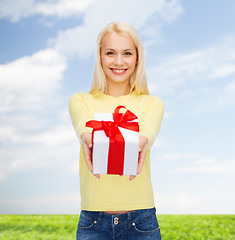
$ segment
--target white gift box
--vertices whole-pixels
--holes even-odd
[[[103,130],[93,131],[93,148],[92,152],[93,170],[93,174],[113,174],[108,172],[108,161],[109,151],[110,139],[106,135]],[[118,127],[125,141],[124,154],[124,158],[123,175],[136,175],[138,162],[139,150],[139,132],[134,131],[120,127]],[[112,113],[94,113],[94,120],[103,121],[113,121]],[[128,122],[138,122],[138,119],[136,119]]]

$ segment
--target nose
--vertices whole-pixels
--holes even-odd
[[[115,64],[118,66],[122,66],[123,65],[123,61],[122,56],[123,55],[117,54],[115,60]]]

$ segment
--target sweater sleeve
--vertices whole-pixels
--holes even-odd
[[[84,94],[80,93],[75,93],[69,100],[69,104],[68,104],[70,116],[72,121],[73,126],[77,136],[81,143],[81,137],[80,137],[83,132],[87,132],[91,133],[93,129],[85,127],[86,122],[93,119],[93,115],[91,110],[92,108],[91,100]]]
[[[161,125],[164,113],[164,104],[162,100],[159,97],[151,96],[151,99],[149,104],[147,107],[142,120],[139,134],[147,137],[148,138],[147,149],[150,149],[154,142],[160,130]]]

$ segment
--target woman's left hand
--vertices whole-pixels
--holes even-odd
[[[138,176],[141,172],[144,162],[146,154],[147,144],[148,140],[147,137],[143,136],[139,136],[139,154],[137,170],[137,174]],[[132,181],[136,176],[137,175],[130,175],[129,180]]]

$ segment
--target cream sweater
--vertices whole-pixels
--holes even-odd
[[[123,105],[132,112],[137,114],[140,130],[139,134],[147,137],[148,139],[146,158],[141,173],[131,183],[129,180],[129,176],[109,175],[105,175],[101,174],[99,181],[89,170],[84,159],[82,144],[80,150],[79,172],[80,178],[81,210],[98,211],[124,211],[141,209],[154,208],[154,198],[151,180],[150,169],[150,149],[159,132],[164,113],[164,102],[158,97],[144,94],[138,95],[134,93],[116,98],[99,92],[98,94],[92,95],[88,93],[77,93],[72,96],[69,101],[69,110],[73,126],[77,135],[80,140],[81,133],[86,132],[92,133],[92,129],[84,126],[86,122],[93,119],[94,113],[113,113],[115,108],[119,105]]]

